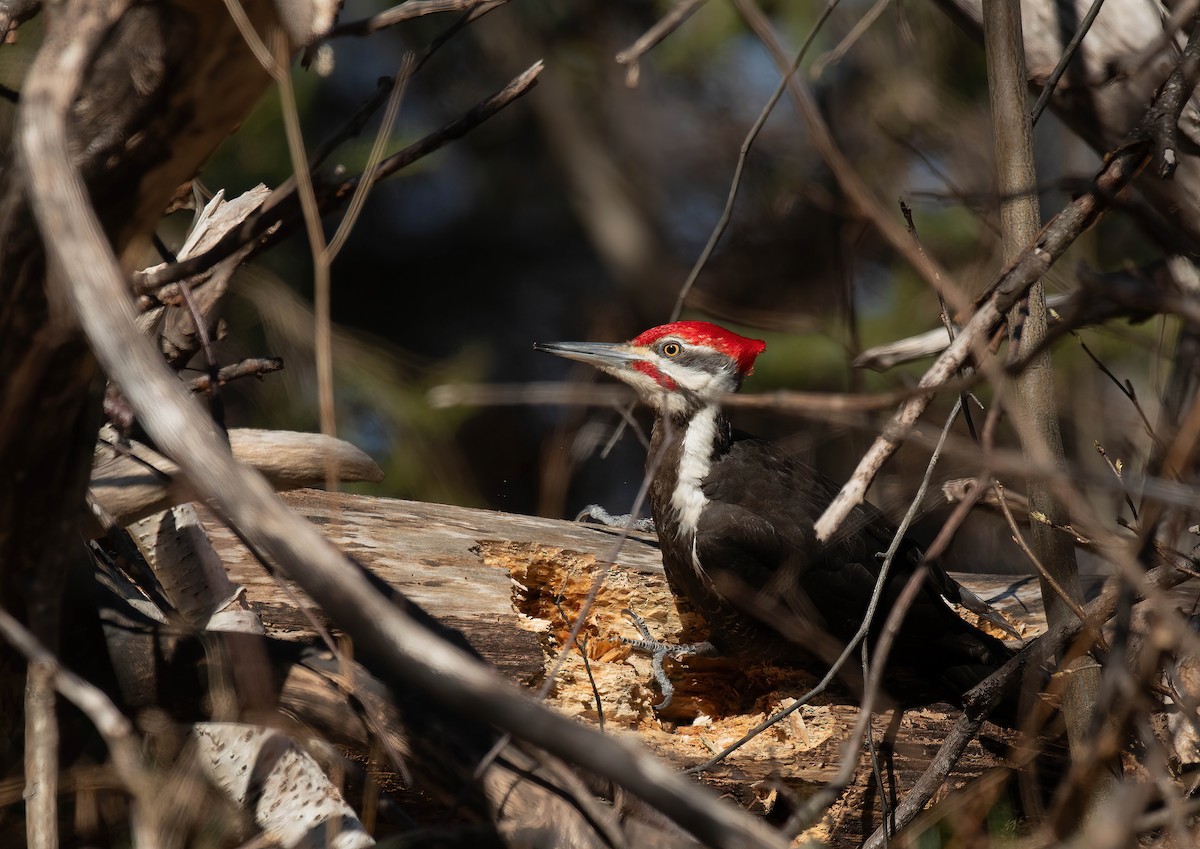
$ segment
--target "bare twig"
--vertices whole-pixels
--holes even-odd
[[[822,55],[813,63],[810,74],[813,79],[819,79],[828,67],[840,61],[866,32],[879,19],[892,0],[876,0],[869,10],[858,20],[850,31],[835,48]]]
[[[288,59],[288,46],[282,32],[275,28],[272,32],[271,56],[274,62],[266,68],[278,82],[288,148],[298,186],[302,214],[313,264],[314,346],[321,434],[336,438],[336,404],[334,396],[334,373],[332,343],[331,293],[331,258],[321,221],[321,213],[309,169]],[[335,459],[329,458],[327,462],[325,488],[335,492],[339,486],[339,470]],[[362,181],[369,183],[374,178],[372,163]],[[403,89],[397,85],[393,91],[397,93]],[[395,103],[394,97],[389,99],[389,105]],[[356,186],[355,199],[359,194]]]
[[[1109,378],[1130,401],[1139,415],[1148,436],[1154,439],[1154,429],[1139,402],[1131,382],[1127,380],[1123,382],[1097,357],[1080,337],[1078,342],[1085,353],[1101,371],[1105,376]]]
[[[472,12],[481,6],[494,4],[497,0],[408,0],[370,17],[338,25],[325,37],[329,39],[346,36],[365,36],[409,20],[428,15],[449,12]]]
[[[218,378],[219,367],[205,317],[192,291],[192,281],[184,280],[179,283],[179,292],[191,317],[208,372],[210,387],[208,394],[210,401],[210,411],[216,424],[221,428],[225,429],[224,412],[220,396],[220,382]],[[162,259],[168,262],[176,262],[177,258],[155,233],[153,240]]]
[[[165,285],[206,270],[244,246],[270,233],[263,245],[288,234],[298,219],[297,199],[294,187],[265,206],[264,210],[224,237],[215,245],[203,253],[177,263],[153,269],[134,275],[135,292],[148,294]],[[465,135],[527,92],[535,85],[544,65],[540,60],[520,74],[501,90],[477,104],[457,119],[390,156],[381,163],[375,174],[376,181],[389,176]],[[322,194],[322,201],[329,210],[352,195],[360,177],[352,177]]]
[[[895,810],[896,829],[901,829],[912,822],[943,783],[966,746],[978,731],[982,721],[978,711],[998,702],[1005,687],[1031,663],[1035,665],[1056,654],[1077,637],[1084,627],[1096,630],[1115,613],[1120,593],[1120,582],[1115,579],[1109,581],[1099,596],[1084,607],[1085,618],[1062,621],[1027,646],[999,670],[972,690],[965,698],[968,707],[930,765]],[[1145,598],[1175,586],[1188,578],[1187,570],[1179,569],[1175,559],[1169,558],[1145,574],[1137,590],[1138,598]],[[883,841],[883,830],[878,828],[864,844],[864,849],[880,849]]]
[[[577,405],[606,407],[624,405],[634,397],[624,385],[566,383],[562,382],[531,382],[519,384],[445,384],[431,388],[427,396],[428,403],[435,408],[459,406]],[[908,390],[855,395],[848,394],[779,390],[774,392],[727,395],[721,402],[730,407],[762,409],[793,413],[823,415],[867,412],[892,407],[899,401],[913,396]]]
[[[381,79],[376,90],[341,128],[315,148],[309,160],[309,170],[315,172],[342,143],[361,134],[372,116],[389,101],[395,88],[402,85],[414,74],[443,46],[447,43],[467,25],[493,10],[506,4],[509,0],[488,0],[484,2],[463,1],[470,4],[468,10],[454,23],[413,56],[413,60],[402,65],[403,76]],[[277,195],[267,206],[272,206],[281,196],[295,189],[295,178],[291,177],[276,189]]]
[[[355,189],[342,220],[323,254],[323,261],[331,263],[342,248],[361,212],[369,191],[377,179],[376,172],[394,127],[405,89],[405,84],[412,74],[416,58],[410,53],[406,53],[403,59],[385,109],[384,115],[363,171],[363,175]]]
[[[1013,539],[1042,577],[1050,586],[1061,601],[1070,608],[1081,621],[1084,619],[1084,612],[1081,604],[1068,593],[1042,563],[1035,552],[1031,549],[1025,540],[1007,503],[1004,488],[998,481],[994,481],[993,486],[998,504],[1009,526]]]
[[[134,833],[139,845],[157,845],[157,829],[153,822],[156,795],[161,787],[142,761],[140,742],[134,733],[132,725],[101,690],[72,672],[63,668],[52,654],[46,649],[7,611],[0,609],[0,635],[23,655],[53,681],[54,688],[79,709],[92,723],[105,741],[113,766],[124,785],[134,798]],[[51,788],[39,788],[43,792]]]
[[[638,63],[641,57],[675,30],[703,4],[704,0],[677,0],[676,5],[661,19],[626,49],[619,52],[615,58],[618,63],[629,66],[628,84],[632,86],[636,85],[638,76]]]
[[[1058,63],[1044,83],[1039,97],[1030,113],[1032,123],[1036,124],[1054,92],[1058,83],[1076,54],[1082,42],[1102,8],[1104,0],[1094,0],[1076,30],[1071,39],[1065,47]]]
[[[1113,474],[1120,482],[1123,478],[1122,461],[1119,459],[1115,462],[1111,459],[1103,446],[1099,441],[1095,441],[1094,446],[1101,457],[1109,467]],[[1129,493],[1126,491],[1123,496],[1130,511],[1134,522],[1138,522],[1138,511]]]
[[[854,208],[907,263],[932,287],[943,295],[956,311],[962,312],[966,305],[951,277],[933,259],[917,250],[908,232],[875,196],[837,144],[811,91],[798,74],[787,74],[789,59],[773,27],[754,0],[736,0],[735,6],[767,49],[780,71],[784,73],[789,94],[808,127],[810,141],[835,177],[839,186]]]
[[[977,346],[982,346],[1006,313],[1084,231],[1094,224],[1107,209],[1109,200],[1132,180],[1148,159],[1148,144],[1134,142],[1114,151],[1094,178],[1092,189],[1077,198],[1046,225],[1035,241],[1000,274],[955,341],[938,357],[918,383],[917,388],[923,393],[905,402],[860,462],[853,475],[816,523],[818,538],[827,540],[850,512],[862,499],[869,484],[884,462],[896,449],[902,436],[917,420],[932,398],[932,391],[944,385]]]
[[[234,380],[252,376],[261,378],[265,374],[282,370],[284,366],[282,358],[276,357],[268,358],[248,358],[241,361],[221,368],[218,372],[217,377],[218,383],[222,386]],[[206,394],[210,392],[212,387],[211,375],[205,374],[188,381],[187,385],[190,391],[197,394]]]
[[[796,73],[816,37],[840,0],[827,0],[826,4],[792,63],[783,72],[783,76],[756,119],[742,143],[722,214],[713,229],[706,244],[679,292],[671,316],[672,322],[679,317],[687,298],[700,274],[705,267],[732,218],[733,208],[736,200],[749,151],[788,85]]]

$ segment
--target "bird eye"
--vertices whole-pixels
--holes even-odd
[[[678,356],[681,352],[681,346],[675,342],[668,342],[662,346],[662,352],[666,357],[673,358]]]

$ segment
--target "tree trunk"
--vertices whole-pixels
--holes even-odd
[[[251,54],[230,16],[199,0],[124,6],[115,3],[83,11],[79,5],[46,5],[46,46],[69,35],[88,18],[105,31],[87,70],[83,94],[74,102],[69,140],[100,221],[126,269],[139,262],[168,200],[244,117],[265,89],[270,79]],[[15,139],[0,160],[0,374],[8,375],[0,410],[0,604],[31,625],[36,635],[51,648],[60,644],[58,600],[70,559],[85,555],[78,534],[100,412],[102,385],[97,364],[54,287],[55,268],[48,268],[42,238],[28,202],[27,165],[18,154]],[[22,729],[21,696],[25,667],[5,645],[0,651],[0,768],[7,774],[14,765]],[[274,21],[273,5],[265,0],[243,3],[255,27]],[[71,646],[88,622],[64,616],[61,645]]]

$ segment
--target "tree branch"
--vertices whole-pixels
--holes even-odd
[[[829,539],[852,509],[861,502],[871,481],[930,402],[935,391],[945,385],[974,350],[983,350],[987,340],[1009,311],[1082,233],[1092,226],[1107,210],[1112,199],[1130,184],[1149,159],[1149,145],[1143,136],[1137,134],[1129,143],[1112,152],[1093,179],[1091,189],[1078,197],[1043,228],[1037,239],[1004,270],[990,286],[960,334],[935,361],[918,383],[920,394],[905,402],[860,462],[853,475],[815,524],[818,539]]]
[[[259,248],[263,247],[288,234],[301,220],[299,204],[293,182],[268,198],[262,210],[205,252],[180,262],[147,270],[133,276],[134,290],[141,294],[150,294],[165,285],[205,271],[246,245],[260,239]],[[382,161],[373,173],[373,180],[383,179],[465,135],[527,92],[535,85],[544,65],[540,60],[514,78],[507,86],[474,106],[460,117]],[[335,208],[351,196],[360,179],[359,175],[322,190],[318,199],[323,213]]]

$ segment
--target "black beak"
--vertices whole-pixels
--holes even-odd
[[[565,358],[589,364],[596,367],[617,370],[624,368],[628,363],[642,359],[627,343],[603,343],[557,342],[555,343],[534,343],[535,350],[547,352]]]

